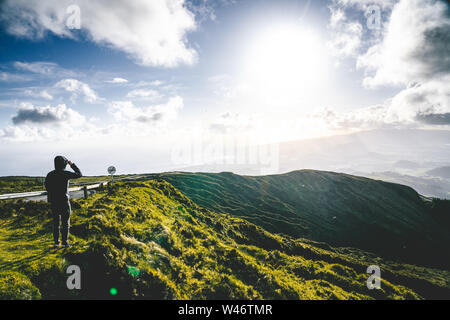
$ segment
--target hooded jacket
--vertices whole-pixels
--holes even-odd
[[[66,158],[61,156],[57,156],[54,160],[55,169],[47,174],[45,181],[45,187],[47,191],[47,198],[49,203],[59,203],[63,204],[69,201],[70,197],[68,193],[68,188],[69,180],[78,178],[82,177],[82,174],[78,167],[72,162],[71,168],[75,171],[73,172],[65,170],[68,162]]]

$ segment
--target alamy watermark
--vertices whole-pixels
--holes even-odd
[[[81,289],[81,270],[79,266],[75,265],[71,265],[67,268],[66,273],[70,275],[66,281],[66,285],[69,290],[77,289],[77,290]]]
[[[366,8],[365,14],[366,20],[366,25],[369,30],[380,30],[382,26],[381,15],[381,10],[380,6],[376,5],[371,5]]]
[[[70,5],[66,8],[66,13],[67,17],[65,20],[65,24],[67,28],[72,29],[81,29],[81,10],[79,6],[74,4]]]
[[[223,168],[227,166],[234,169],[253,172],[262,175],[279,173],[279,144],[266,142],[254,137],[241,135],[238,137],[226,135],[210,140],[205,139],[200,136],[181,141],[173,146],[171,150],[171,161],[173,166],[181,168],[192,167],[212,167],[217,166]]]
[[[379,266],[375,265],[372,265],[367,268],[366,273],[371,274],[368,278],[366,283],[369,290],[377,289],[381,289],[381,271]]]

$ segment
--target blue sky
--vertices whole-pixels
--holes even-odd
[[[401,128],[438,128],[447,130],[450,117],[449,93],[445,86],[450,70],[448,41],[449,9],[444,1],[421,0],[379,1],[332,0],[328,1],[207,0],[189,1],[168,0],[123,2],[95,1],[31,1],[20,0],[2,2],[0,39],[0,145],[1,174],[39,174],[47,160],[60,152],[85,162],[91,159],[94,163],[87,172],[94,175],[109,162],[120,163],[124,171],[161,171],[189,165],[174,161],[173,150],[183,143],[192,145],[201,140],[208,144],[225,139],[243,140],[258,144],[319,137],[390,127]],[[34,162],[24,158],[25,151],[34,149]],[[126,150],[137,155],[132,157],[119,150]]]

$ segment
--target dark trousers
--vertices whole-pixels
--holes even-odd
[[[55,243],[59,243],[60,224],[61,226],[61,239],[63,244],[67,243],[69,233],[71,208],[69,202],[63,202],[61,203],[52,203],[51,205],[53,220],[53,238]]]

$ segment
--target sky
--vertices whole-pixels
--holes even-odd
[[[450,7],[446,1],[436,0],[276,0],[160,0],[156,1],[82,0],[4,0],[0,5],[0,175],[43,175],[51,169],[54,156],[62,154],[78,164],[85,174],[96,175],[105,174],[108,165],[115,165],[120,173],[159,172],[200,165],[206,162],[243,162],[249,165],[267,160],[264,155],[276,153],[279,142],[342,135],[366,130],[399,129],[450,130]],[[254,155],[239,155],[256,146]]]

